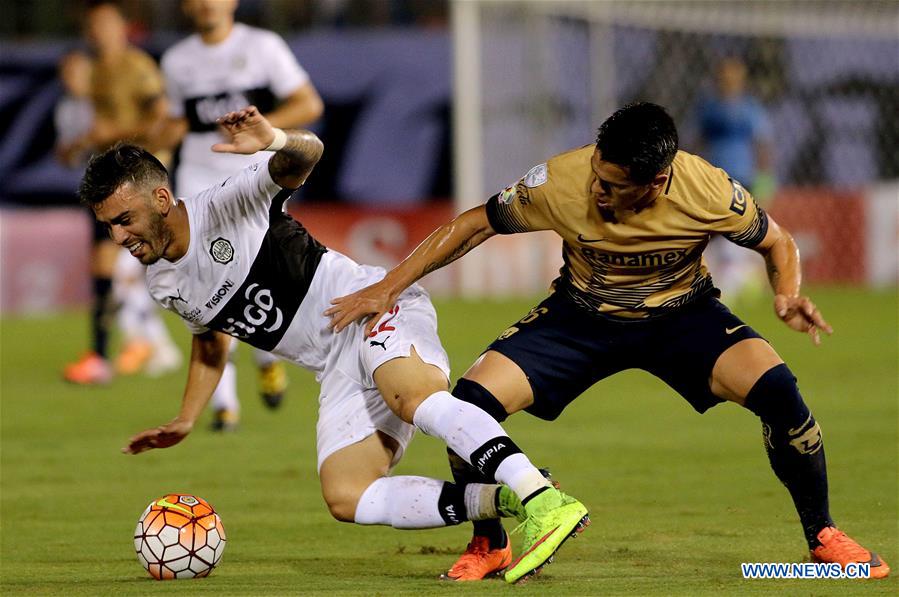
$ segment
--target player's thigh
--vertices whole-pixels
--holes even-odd
[[[489,350],[478,358],[472,366],[464,373],[462,377],[480,384],[502,404],[508,414],[512,414],[531,406],[534,401],[534,392],[526,375],[519,365],[508,357],[496,351]]]
[[[765,360],[756,358],[768,343],[754,330],[742,321],[717,299],[708,296],[682,308],[677,312],[656,321],[646,322],[646,327],[635,347],[638,356],[635,365],[659,377],[686,399],[694,409],[701,413],[725,400],[735,400],[738,396],[738,392],[746,383],[745,378],[738,378],[740,366],[751,372],[762,365]],[[747,354],[746,347],[751,348],[752,358]],[[741,365],[740,358],[747,358]]]
[[[533,415],[546,420],[555,420],[567,405],[597,381],[622,369],[618,347],[618,340],[602,319],[579,306],[563,295],[556,293],[545,299],[527,314],[505,330],[488,347],[482,358],[463,376],[478,383],[493,394],[504,406],[509,413],[524,409]]]
[[[414,346],[411,346],[409,356],[394,358],[380,365],[373,373],[374,382],[388,407],[404,421],[411,423],[415,410],[420,403],[433,393],[447,390],[449,386],[447,373],[437,365],[426,363],[419,355]]]
[[[784,362],[770,344],[761,338],[749,338],[732,345],[719,356],[713,368],[710,383],[711,392],[718,397],[744,405],[746,396],[761,376],[771,368]]]
[[[399,441],[380,431],[376,431],[362,440],[342,448],[328,456],[321,465],[320,476],[322,495],[332,514],[340,520],[352,521],[359,499],[369,485],[379,478],[389,474],[396,454],[399,449]]]
[[[373,384],[377,386],[388,406],[405,421],[410,422],[417,406],[431,394],[448,389],[450,371],[448,358],[437,335],[437,316],[426,292],[419,287],[413,286],[401,295],[394,308],[379,321],[370,335],[364,339],[359,349],[363,370],[370,373]]]

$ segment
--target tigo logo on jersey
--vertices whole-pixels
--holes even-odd
[[[216,262],[223,264],[227,264],[233,259],[234,253],[234,249],[230,242],[226,239],[219,237],[213,241],[210,247],[210,254]]]

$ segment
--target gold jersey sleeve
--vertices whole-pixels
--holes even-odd
[[[562,237],[563,265],[553,285],[556,291],[568,293],[576,303],[605,315],[623,318],[643,318],[660,315],[716,292],[701,254],[714,234],[722,234],[733,242],[748,247],[756,246],[767,234],[767,217],[744,188],[725,173],[696,156],[680,151],[675,157],[666,188],[652,204],[640,210],[613,214],[599,209],[590,190],[594,177],[590,162],[595,147],[591,145],[560,154],[533,168],[519,181],[490,198],[486,205],[488,218],[495,231],[503,234],[552,229]]]

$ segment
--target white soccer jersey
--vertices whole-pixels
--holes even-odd
[[[213,328],[314,371],[319,376],[335,365],[364,386],[373,386],[372,373],[384,361],[409,354],[408,348],[414,343],[424,360],[443,367],[446,359],[436,335],[436,318],[426,292],[416,284],[402,294],[396,312],[388,314],[370,339],[361,337],[361,323],[334,335],[324,314],[332,298],[349,294],[384,277],[384,269],[357,264],[351,259],[318,243],[297,221],[283,211],[283,204],[293,191],[283,189],[272,180],[266,160],[250,166],[227,180],[185,200],[191,237],[187,253],[174,263],[163,259],[147,267],[147,281],[151,295],[161,306],[178,314],[194,334]]]
[[[176,44],[164,53],[161,62],[172,117],[187,117],[190,131],[183,140],[180,156],[180,164],[175,175],[176,192],[182,196],[189,196],[220,181],[232,173],[253,163],[256,159],[251,156],[213,153],[209,147],[222,140],[214,120],[226,113],[253,104],[263,113],[269,112],[276,106],[276,100],[285,98],[310,80],[282,38],[273,32],[236,23],[229,36],[217,45],[206,45],[196,33]]]

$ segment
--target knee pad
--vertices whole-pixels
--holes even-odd
[[[476,406],[487,413],[498,422],[503,422],[508,416],[504,406],[488,390],[478,383],[464,378],[460,378],[451,393],[458,399]]]
[[[774,422],[785,418],[794,420],[786,423],[795,425],[802,422],[808,415],[808,411],[799,392],[795,377],[786,364],[782,363],[765,372],[756,382],[747,394],[744,406],[766,422]],[[792,417],[787,413],[796,413]],[[800,419],[797,424],[794,419]]]

